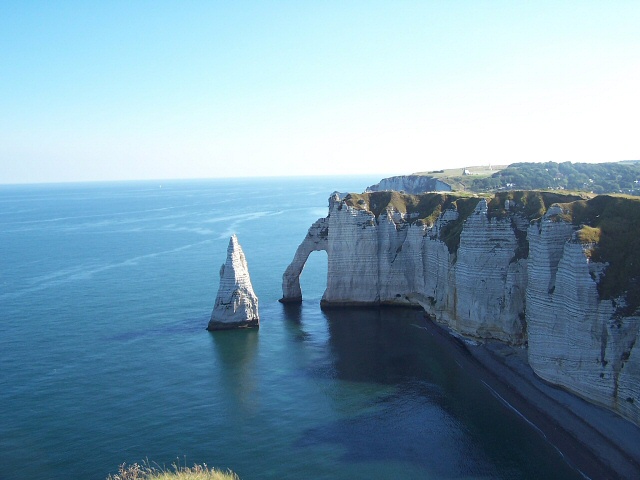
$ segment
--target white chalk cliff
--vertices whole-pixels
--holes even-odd
[[[229,240],[226,262],[220,268],[220,283],[214,306],[207,329],[211,331],[216,330],[223,330],[239,328],[259,327],[258,300],[253,290],[245,256],[235,234]]]
[[[607,265],[589,260],[590,251],[593,246],[579,241],[571,224],[559,218],[560,208],[556,207],[549,210],[540,222],[531,225],[528,236],[530,245],[528,286],[527,291],[528,357],[530,365],[539,376],[550,382],[564,387],[585,398],[619,412],[640,425],[640,350],[634,349],[639,337],[640,317],[637,311],[627,316],[619,311],[626,303],[625,298],[601,299],[598,293],[598,282],[606,270]]]
[[[283,277],[283,301],[302,301],[298,278],[308,255],[314,250],[326,250],[328,259],[327,287],[322,300],[322,307],[369,305],[419,305],[436,320],[460,334],[478,339],[495,339],[513,344],[527,344],[530,365],[539,376],[596,403],[609,407],[640,425],[640,351],[634,348],[638,340],[640,321],[638,305],[628,303],[640,287],[633,281],[625,291],[601,293],[602,279],[610,272],[609,280],[618,278],[621,269],[593,259],[593,252],[600,252],[598,244],[585,242],[577,233],[582,227],[568,205],[575,203],[581,212],[594,212],[591,221],[601,222],[602,205],[573,196],[536,192],[502,192],[489,199],[440,193],[405,195],[395,192],[376,192],[364,194],[332,195],[329,201],[329,215],[312,226]],[[636,208],[640,211],[640,202],[628,200]]]

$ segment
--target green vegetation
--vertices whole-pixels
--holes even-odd
[[[436,178],[450,185],[454,191],[489,192],[504,190],[565,190],[597,194],[614,193],[640,195],[640,161],[626,161],[624,162],[598,163],[594,164],[565,162],[525,163],[515,163],[508,166],[473,167],[415,173],[418,175],[424,175]]]
[[[371,211],[377,219],[386,208],[392,208],[403,214],[409,214],[411,222],[417,222],[429,225],[433,224],[443,211],[456,205],[459,199],[476,199],[475,206],[478,197],[463,193],[430,193],[415,195],[407,194],[394,191],[382,191],[378,192],[369,192],[360,194],[350,193],[344,198],[344,202],[350,206]]]
[[[612,193],[640,194],[640,163],[606,163],[594,164],[565,162],[561,163],[551,162],[544,163],[515,163],[491,177],[500,180],[501,187],[510,184],[519,189],[559,189],[590,192],[595,194]]]
[[[131,465],[124,464],[120,466],[117,474],[108,476],[106,480],[239,480],[239,478],[234,472],[224,472],[211,468],[206,465],[195,465],[192,467],[184,467],[174,464],[170,470],[151,466],[146,462],[142,465],[135,463]]]
[[[570,221],[578,228],[577,237],[580,242],[593,245],[588,254],[593,261],[609,263],[604,276],[598,284],[600,298],[613,299],[626,293],[627,308],[621,309],[621,315],[632,315],[640,306],[640,198],[629,196],[600,195],[590,199],[561,204],[564,211],[562,219]]]
[[[580,243],[585,244],[596,244],[600,241],[601,233],[601,229],[597,227],[595,228],[587,225],[583,225],[577,232],[577,236]]]
[[[505,218],[508,214],[505,205],[507,200],[514,204],[510,211],[519,213],[523,217],[531,221],[542,217],[546,212],[550,206],[556,203],[565,203],[583,199],[584,197],[579,195],[544,191],[525,191],[516,190],[512,191],[502,191],[495,194],[488,202],[489,217]]]

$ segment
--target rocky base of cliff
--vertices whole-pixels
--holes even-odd
[[[210,331],[229,330],[245,328],[259,328],[259,319],[248,319],[250,320],[235,322],[225,322],[210,320],[206,329]]]
[[[403,296],[404,300],[392,301],[365,302],[355,301],[328,301],[324,299],[320,301],[320,308],[324,310],[346,308],[368,308],[391,307],[413,308],[420,310],[424,310],[420,304],[409,301]]]
[[[285,304],[301,304],[302,302],[302,296],[298,296],[300,297],[284,297],[279,299],[279,302]]]

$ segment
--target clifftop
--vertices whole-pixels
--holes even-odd
[[[471,202],[475,206],[479,197],[470,194],[460,193],[451,194],[434,192],[414,195],[392,191],[379,191],[359,194],[355,193],[349,193],[343,199],[344,204],[359,210],[370,211],[377,218],[389,208],[408,216],[407,221],[423,223],[428,225],[433,224],[443,211],[452,208],[456,209],[465,202]]]
[[[428,225],[433,224],[442,212],[448,209],[456,209],[461,216],[463,221],[473,210],[480,198],[485,198],[488,203],[490,217],[502,218],[507,216],[509,212],[519,214],[530,221],[542,217],[552,204],[559,203],[567,205],[578,200],[586,201],[590,198],[585,195],[544,191],[505,191],[481,195],[462,192],[450,193],[433,192],[418,194],[411,194],[394,191],[375,191],[360,194],[356,193],[349,193],[342,199],[345,204],[356,209],[370,211],[377,218],[385,211],[390,208],[408,217],[408,221],[422,223]],[[508,211],[506,205],[506,200],[510,201]]]
[[[373,214],[377,220],[384,211],[394,211],[402,214],[405,222],[432,226],[447,209],[457,211],[457,217],[444,225],[439,237],[447,246],[451,254],[456,253],[464,223],[473,212],[480,200],[484,198],[487,202],[489,218],[505,219],[518,217],[522,222],[511,222],[521,244],[516,255],[524,259],[528,253],[528,243],[525,230],[529,222],[542,218],[552,205],[559,207],[558,212],[548,216],[553,221],[564,221],[575,226],[575,241],[586,245],[588,255],[594,261],[608,264],[603,277],[597,286],[601,299],[615,299],[626,292],[627,306],[623,309],[625,314],[630,314],[640,307],[640,198],[631,196],[573,194],[548,191],[503,191],[492,194],[476,195],[465,193],[446,193],[434,192],[414,195],[392,191],[349,193],[342,199],[342,203],[357,210],[367,211]]]

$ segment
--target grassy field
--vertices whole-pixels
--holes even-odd
[[[474,180],[489,177],[497,172],[507,168],[507,165],[486,165],[484,166],[471,166],[462,168],[448,169],[420,172],[413,173],[416,175],[420,175],[432,177],[440,180],[450,185],[454,191],[471,191],[470,187]]]
[[[417,172],[413,175],[426,175],[441,179],[451,177],[463,176],[463,170],[465,169],[473,175],[476,176],[489,176],[508,167],[505,165],[485,165],[483,166],[472,166],[461,168],[439,170],[424,172]]]

